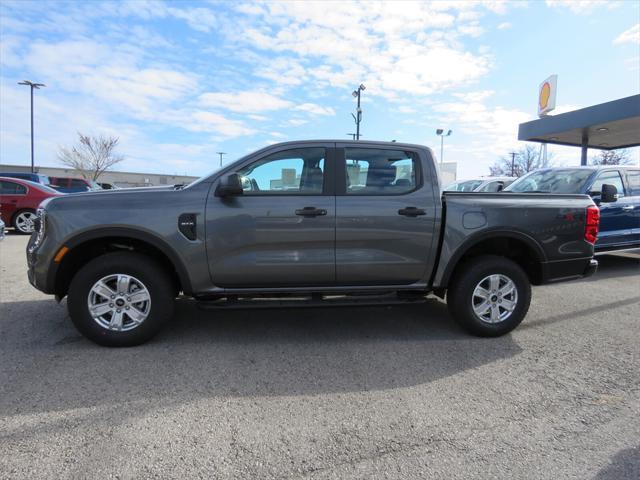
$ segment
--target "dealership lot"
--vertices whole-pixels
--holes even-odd
[[[498,339],[471,338],[451,322],[444,303],[434,299],[425,305],[370,308],[259,310],[219,312],[199,311],[192,301],[179,301],[176,321],[149,344],[129,349],[107,349],[92,344],[73,329],[63,305],[33,289],[27,282],[24,250],[27,238],[9,233],[0,246],[0,474],[4,478],[99,478],[195,477],[212,478],[638,478],[640,474],[640,375],[640,253],[599,256],[601,270],[590,279],[536,288],[528,317],[514,333]]]

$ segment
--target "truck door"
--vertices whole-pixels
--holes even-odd
[[[390,146],[363,145],[338,144],[336,168],[336,280],[338,285],[404,285],[421,282],[430,270],[431,249],[435,247],[435,224],[438,181],[426,167],[418,152]]]
[[[206,212],[206,238],[210,272],[214,286],[231,288],[244,288],[333,285],[335,281],[335,204],[333,174],[333,145],[309,144],[301,148],[281,147],[250,160],[236,169],[242,180],[243,194],[230,197],[215,197],[215,184],[209,195]]]
[[[620,174],[618,170],[607,170],[599,173],[591,186],[590,191],[595,203],[599,206],[601,214],[600,227],[596,244],[596,248],[623,244],[631,241],[631,234],[634,224],[634,207],[632,197],[628,195]],[[600,195],[603,184],[612,184],[617,188],[618,194],[618,199],[614,202],[601,202]]]

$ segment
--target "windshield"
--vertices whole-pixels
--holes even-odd
[[[467,181],[455,182],[451,184],[444,189],[446,191],[471,192],[473,191],[482,184],[484,180],[469,180]]]
[[[519,193],[533,192],[542,193],[557,193],[574,194],[583,193],[585,184],[587,180],[592,174],[594,170],[588,169],[546,169],[532,172],[520,178],[503,190]]]

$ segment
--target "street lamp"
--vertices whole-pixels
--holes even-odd
[[[30,101],[31,111],[31,173],[34,173],[34,125],[33,102],[33,93],[34,89],[38,89],[47,85],[39,83],[35,83],[27,80],[17,83],[20,85],[26,85],[30,86],[30,95],[31,103]]]
[[[355,139],[359,141],[360,135],[360,123],[362,119],[361,98],[361,92],[367,88],[361,83],[358,88],[352,92],[352,96],[357,99],[357,106],[356,115],[352,114],[356,124],[356,130]]]
[[[444,139],[445,135],[447,137],[451,135],[452,134],[452,130],[448,130],[446,134],[445,134],[443,129],[436,129],[436,134],[441,137],[441,148],[440,163],[442,168],[443,160],[443,151]]]
[[[223,157],[223,155],[228,154],[225,152],[215,152],[220,155],[220,167],[222,167]]]

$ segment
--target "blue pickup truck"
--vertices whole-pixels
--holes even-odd
[[[585,167],[565,167],[536,170],[522,177],[507,187],[503,191],[518,193],[589,194],[600,209],[600,229],[595,247],[596,252],[634,248],[640,247],[640,168],[625,166],[589,166]]]

